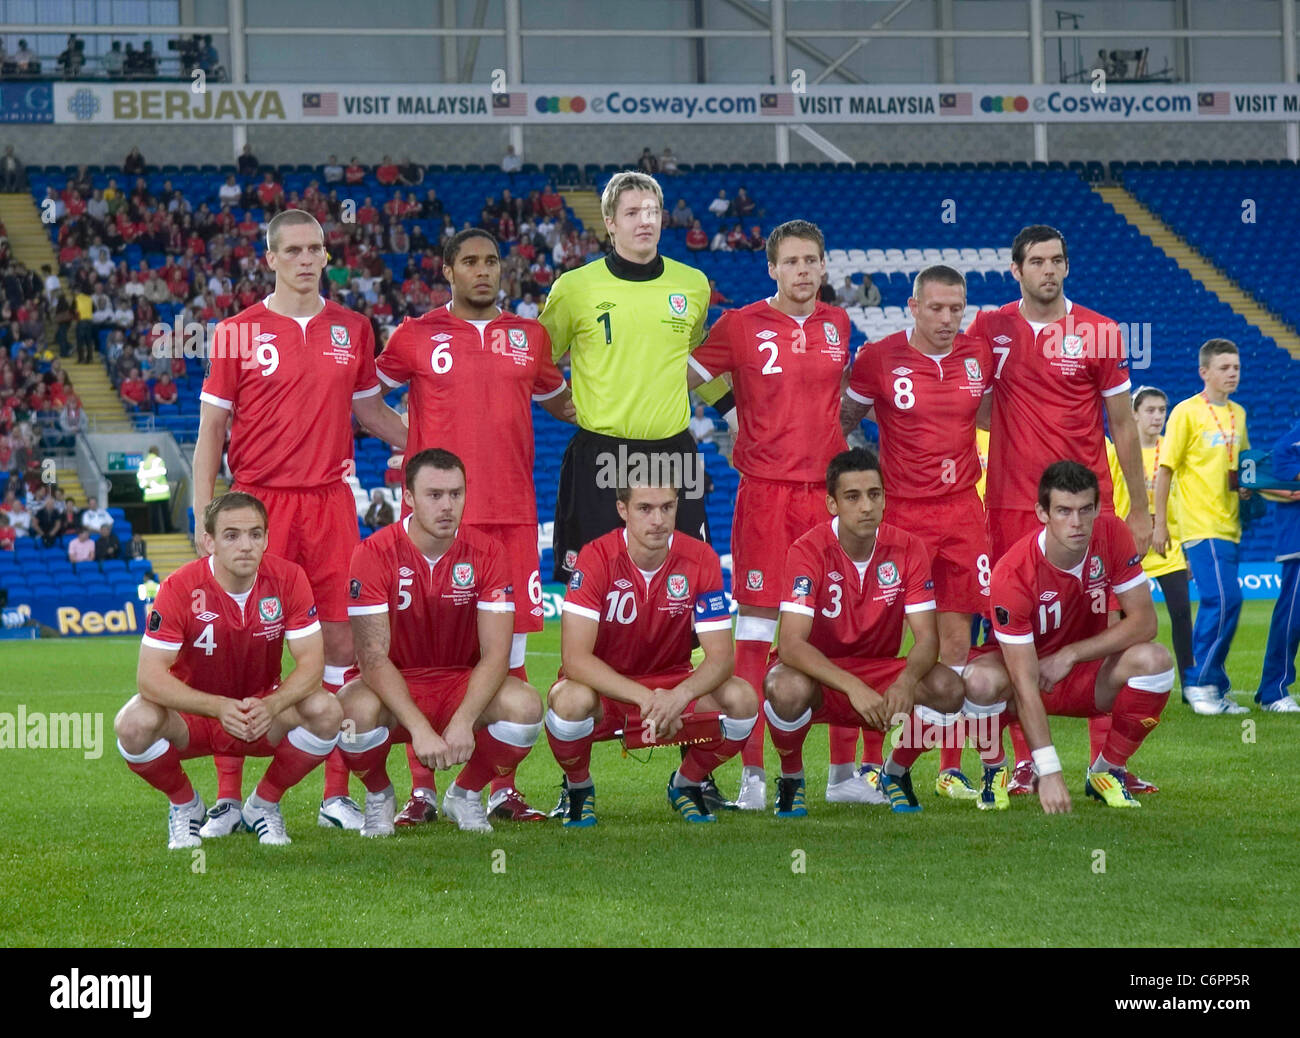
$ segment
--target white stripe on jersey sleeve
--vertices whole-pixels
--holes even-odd
[[[999,631],[995,629],[994,634],[998,641],[1009,644],[1032,644],[1034,640],[1034,634],[1030,633],[1022,635],[1017,635]]]
[[[532,394],[531,400],[538,402],[543,402],[561,394],[569,387],[567,382],[563,382],[560,386],[552,392],[541,394]]]
[[[791,612],[809,616],[815,616],[815,611],[813,608],[804,606],[791,602],[782,602],[778,611],[785,612]]]
[[[874,399],[860,394],[856,392],[850,387],[846,385],[845,390],[846,395],[857,402],[869,406],[874,404]]]
[[[1130,580],[1118,585],[1112,585],[1112,590],[1117,594],[1123,593],[1146,582],[1148,578],[1146,577],[1145,573],[1140,573]]]
[[[381,382],[390,388],[396,388],[406,384],[406,383],[393,380],[384,373],[382,369],[377,368],[376,373]]]
[[[1128,393],[1131,388],[1131,381],[1126,379],[1123,383],[1112,388],[1102,391],[1101,396],[1108,397],[1114,396],[1120,393]]]
[[[385,613],[389,612],[389,607],[387,603],[381,603],[381,604],[365,606],[348,606],[348,616],[371,615]]]
[[[909,614],[926,611],[932,611],[936,609],[936,602],[933,600],[925,602],[905,605],[905,614]]]
[[[285,639],[292,640],[312,635],[321,630],[320,621],[312,621],[310,625],[302,628],[290,630],[286,630]]]
[[[562,606],[562,612],[568,612],[599,622],[600,618],[599,611],[580,606],[571,602],[565,601]]]
[[[701,622],[694,623],[694,631],[705,633],[718,630],[730,630],[732,626],[731,618]]]
[[[370,389],[355,392],[351,395],[353,400],[363,399],[380,393],[382,388],[381,385],[377,384]]]
[[[476,603],[476,609],[491,612],[515,612],[515,607],[513,603],[489,602],[480,601]]]
[[[170,643],[152,637],[146,634],[142,638],[142,644],[152,648],[168,651],[176,651],[183,648],[183,643]]]
[[[226,410],[233,410],[233,402],[216,396],[206,392],[200,392],[200,401],[214,405]]]
[[[688,366],[698,375],[707,382],[712,380],[716,377],[692,356],[688,355]]]

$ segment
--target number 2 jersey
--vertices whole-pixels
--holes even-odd
[[[191,561],[164,579],[151,609],[142,643],[153,648],[179,652],[169,673],[198,691],[235,699],[249,698],[277,687],[281,678],[283,641],[307,636],[321,630],[306,573],[295,563],[264,553],[254,583],[242,605],[216,581],[212,557]]]
[[[594,655],[625,676],[652,675],[691,666],[692,633],[731,629],[731,621],[718,555],[704,542],[678,531],[671,536],[667,558],[648,580],[628,553],[626,531],[622,526],[588,543],[580,552],[566,592],[563,611],[599,622]]]
[[[991,581],[994,632],[1000,644],[1033,644],[1039,658],[1047,657],[1070,645],[1102,633],[1108,626],[1108,593],[1122,594],[1147,580],[1133,536],[1124,522],[1112,514],[1098,514],[1084,559],[1072,572],[1059,569],[1045,557],[1046,529],[1028,535],[1015,542],[993,569]]]

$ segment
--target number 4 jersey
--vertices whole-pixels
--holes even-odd
[[[672,535],[666,561],[650,575],[639,569],[628,552],[626,529],[615,529],[582,547],[566,593],[563,612],[595,620],[599,626],[593,654],[624,676],[650,675],[691,666],[692,633],[731,629],[731,620],[718,556],[708,545],[679,531]]]
[[[1044,553],[1046,528],[1017,540],[994,567],[990,581],[994,631],[1000,644],[1033,644],[1040,659],[1052,655],[1066,646],[1100,634],[1107,628],[1108,593],[1123,594],[1146,580],[1132,534],[1125,523],[1111,514],[1099,514],[1095,521],[1092,536],[1083,561],[1072,571],[1061,570],[1048,561]]]
[[[275,688],[281,679],[283,641],[307,636],[321,630],[306,573],[297,564],[264,553],[253,584],[242,604],[217,582],[211,557],[190,561],[164,580],[148,617],[143,645],[179,653],[169,672],[190,687],[209,694],[238,699],[254,696]]]

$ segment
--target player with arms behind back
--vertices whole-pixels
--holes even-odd
[[[140,650],[137,677],[139,692],[119,711],[114,724],[119,749],[131,770],[169,797],[169,849],[198,847],[206,808],[181,767],[182,760],[219,753],[234,756],[268,756],[274,759],[260,783],[236,814],[235,825],[256,832],[262,844],[289,844],[278,802],[286,790],[300,781],[335,748],[342,715],[336,699],[322,689],[323,643],[309,584],[301,567],[266,553],[266,511],[254,496],[233,492],[210,503],[204,512],[202,538],[207,556],[184,565],[163,582],[150,612]],[[287,641],[294,663],[292,671],[281,679],[283,645]]]
[[[794,219],[775,228],[767,239],[768,272],[778,286],[775,296],[723,314],[689,360],[688,386],[693,390],[724,374],[730,374],[740,424],[731,461],[741,473],[733,523],[734,596],[740,608],[735,634],[737,675],[756,688],[761,687],[776,630],[786,552],[795,540],[827,518],[823,475],[830,458],[847,447],[836,418],[848,353],[850,322],[844,309],[818,301],[817,293],[825,270],[824,236],[815,224]],[[762,715],[742,752],[744,766],[737,806],[760,811],[767,806]],[[827,799],[836,802],[883,802],[877,791],[855,775],[851,765],[828,785]]]
[[[440,770],[466,764],[443,798],[443,814],[463,830],[491,832],[480,794],[493,774],[511,774],[528,753],[541,731],[541,702],[535,690],[507,673],[515,604],[506,555],[497,542],[461,525],[467,476],[459,458],[447,451],[430,447],[407,461],[404,503],[412,514],[367,539],[355,550],[350,571],[349,608],[358,647],[361,676],[339,692],[346,719],[355,725],[355,735],[340,744],[345,758],[367,789],[362,836],[379,837],[394,833],[395,796],[385,765],[392,742],[411,742],[425,767]]]
[[[537,545],[537,513],[533,480],[534,446],[532,400],[561,421],[573,421],[569,388],[552,361],[549,336],[539,321],[522,318],[496,307],[501,270],[498,241],[486,230],[468,229],[450,238],[444,247],[444,270],[451,284],[452,300],[447,305],[401,323],[376,362],[379,378],[389,388],[410,383],[408,456],[437,445],[461,457],[469,474],[462,525],[500,541],[506,553],[516,600],[510,660],[511,675],[526,683],[527,633],[543,630],[542,596]],[[420,824],[435,815],[434,775],[416,757],[413,744],[407,744],[413,786],[411,799],[395,819],[398,825]],[[538,822],[547,816],[529,807],[514,786],[512,775],[493,775],[489,811],[494,818]]]
[[[834,517],[798,539],[788,553],[778,646],[780,660],[765,676],[765,711],[781,764],[775,813],[780,818],[806,817],[802,747],[813,722],[884,731],[901,720],[905,726],[880,775],[880,788],[896,813],[921,811],[911,785],[910,767],[934,738],[933,725],[920,716],[919,707],[945,715],[959,710],[963,699],[963,681],[950,669],[938,664],[939,639],[928,550],[919,537],[881,522],[886,498],[876,455],[859,447],[833,457],[826,472],[827,509]],[[905,620],[915,643],[905,658],[900,658]]]
[[[266,261],[276,278],[273,294],[217,325],[202,394],[199,438],[194,451],[195,512],[198,516],[212,498],[228,418],[232,417],[229,461],[235,488],[257,495],[269,516],[267,551],[303,566],[319,610],[325,646],[325,687],[336,692],[354,658],[346,601],[347,571],[353,547],[359,542],[355,501],[345,478],[353,472],[352,414],[371,432],[401,448],[407,433],[401,418],[384,403],[375,370],[373,333],[366,317],[320,296],[321,275],[327,261],[322,229],[310,213],[286,209],[268,223]],[[348,770],[337,753],[327,762],[319,825],[355,829],[361,825],[360,811],[348,796]],[[243,760],[217,754],[218,798],[204,836],[225,836],[236,822],[228,808],[239,804]]]
[[[679,491],[674,487],[619,487],[617,510],[626,525],[588,543],[580,552],[564,601],[561,636],[562,670],[549,695],[545,722],[551,748],[565,775],[562,801],[566,829],[596,825],[594,785],[589,774],[592,743],[610,738],[630,724],[644,725],[652,742],[671,737],[681,729],[683,715],[699,710],[722,711],[720,747],[691,746],[667,784],[668,801],[689,823],[715,822],[701,785],[713,769],[738,753],[755,725],[759,699],[750,685],[733,675],[731,624],[718,555],[706,543],[674,529]],[[692,631],[705,655],[692,669]]]
[[[1018,540],[994,567],[990,591],[996,644],[972,649],[972,662],[966,667],[967,711],[993,720],[979,727],[978,741],[984,768],[980,808],[1004,809],[1007,805],[1007,770],[1000,729],[1009,714],[1017,715],[1030,745],[1042,807],[1047,814],[1069,811],[1071,804],[1047,720],[1049,715],[1089,718],[1109,713],[1112,723],[1103,746],[1090,763],[1084,792],[1111,807],[1139,807],[1124,781],[1127,761],[1158,724],[1175,678],[1170,652],[1154,640],[1158,625],[1140,553],[1126,524],[1112,514],[1101,514],[1098,476],[1077,461],[1059,461],[1047,467],[1040,478],[1037,511],[1043,528]],[[1108,627],[1109,596],[1116,596],[1124,617]]]

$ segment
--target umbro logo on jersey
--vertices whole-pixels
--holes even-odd
[[[993,342],[1003,345],[1013,341],[1010,337],[1004,335],[994,336]]]
[[[630,581],[623,579],[619,579],[614,582],[615,587],[621,590],[628,590],[633,586]]]
[[[439,333],[439,334],[432,336],[432,341],[439,342],[444,342],[449,341],[453,338],[450,334],[444,333]]]
[[[209,611],[205,611],[197,614],[196,619],[202,623],[208,623],[213,621],[218,618],[219,614]]]
[[[893,369],[892,373],[898,376],[906,376],[912,374],[913,369],[905,367],[900,367]]]
[[[1049,603],[1057,597],[1057,591],[1044,591],[1040,596],[1040,602]]]
[[[837,571],[831,571],[828,575],[829,580],[833,582],[838,582],[844,579],[843,575]]]
[[[778,333],[768,329],[766,329],[761,332],[757,333],[756,337],[764,340],[768,340],[777,337]]]
[[[608,301],[597,304],[595,308],[599,310],[609,310],[614,308],[616,304]]]
[[[273,342],[277,336],[273,333],[263,333],[254,337],[254,342],[259,343],[264,343]]]
[[[399,575],[403,577],[410,577],[414,575],[414,571],[408,567],[403,566],[399,568]]]

